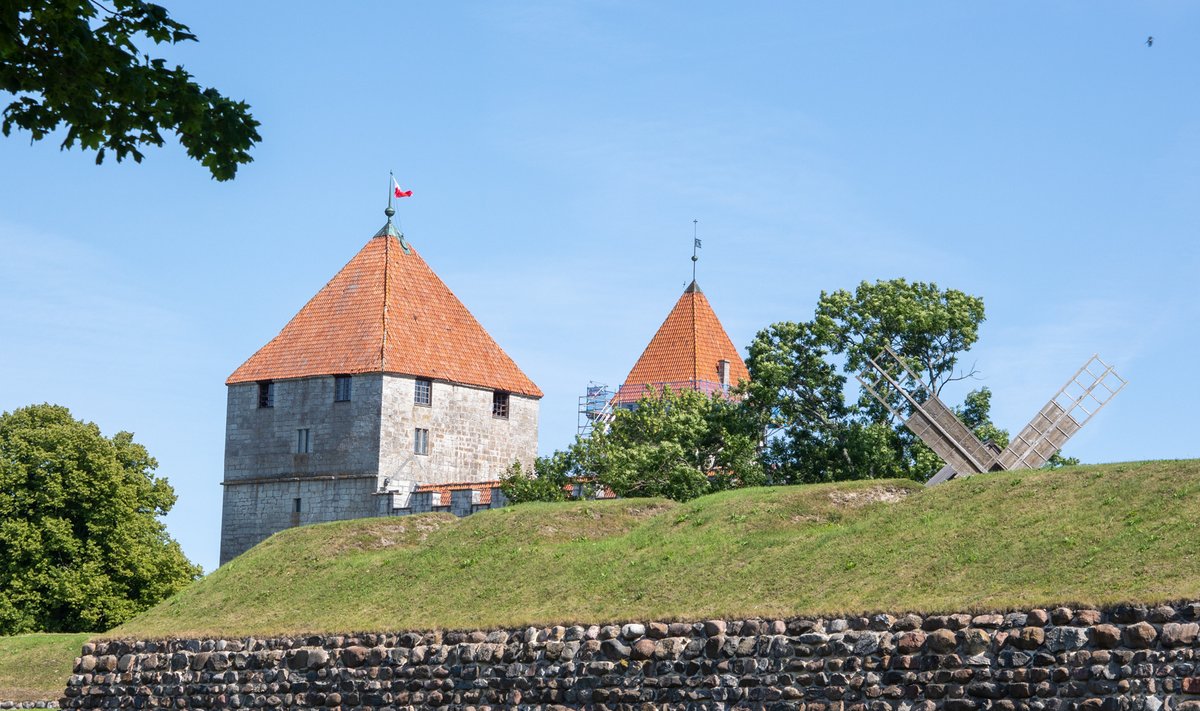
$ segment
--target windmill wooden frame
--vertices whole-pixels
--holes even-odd
[[[1114,398],[1128,383],[1095,354],[1062,386],[1002,451],[993,443],[980,441],[915,373],[894,350],[886,346],[876,358],[868,358],[868,370],[856,377],[861,385],[895,417],[902,422],[945,462],[945,466],[926,483],[932,485],[956,478],[984,472],[1041,468],[1077,432]]]

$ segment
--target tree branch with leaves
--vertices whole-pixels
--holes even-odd
[[[0,90],[15,96],[4,110],[0,129],[8,137],[14,129],[28,131],[35,142],[66,125],[66,132],[60,147],[95,150],[97,165],[111,154],[119,161],[129,158],[141,163],[144,146],[163,146],[163,132],[174,132],[190,157],[208,169],[214,179],[225,181],[234,178],[239,166],[251,162],[249,149],[261,139],[247,103],[227,98],[213,88],[200,87],[182,66],[168,67],[166,60],[143,53],[136,43],[173,44],[197,40],[188,27],[172,19],[162,6],[137,0],[110,0],[111,7],[92,0],[0,0]]]

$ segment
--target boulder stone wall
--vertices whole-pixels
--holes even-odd
[[[724,620],[532,627],[518,630],[447,631],[216,640],[110,641],[85,645],[60,703],[63,708],[528,708],[800,709],[804,711],[935,711],[996,710],[1200,711],[1200,602],[1156,606],[1120,605],[1105,610],[1060,608],[1006,613]]]

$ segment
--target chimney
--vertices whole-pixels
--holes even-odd
[[[718,361],[717,366],[717,371],[720,383],[723,388],[728,388],[729,384],[729,370],[730,362],[727,360],[723,359]]]

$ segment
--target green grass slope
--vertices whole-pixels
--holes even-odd
[[[908,481],[873,481],[729,491],[682,504],[650,499],[523,505],[481,513],[461,520],[442,514],[345,522],[292,529],[276,535],[169,600],[108,634],[140,637],[290,634],[304,632],[515,626],[575,621],[696,619],[718,616],[775,616],[873,611],[942,611],[1200,598],[1200,460],[1083,466],[1061,470],[983,475],[927,489]]]
[[[0,637],[0,701],[26,701],[57,700],[61,697],[72,668],[74,658],[79,655],[82,646],[91,635],[85,634],[31,634],[6,637]]]

